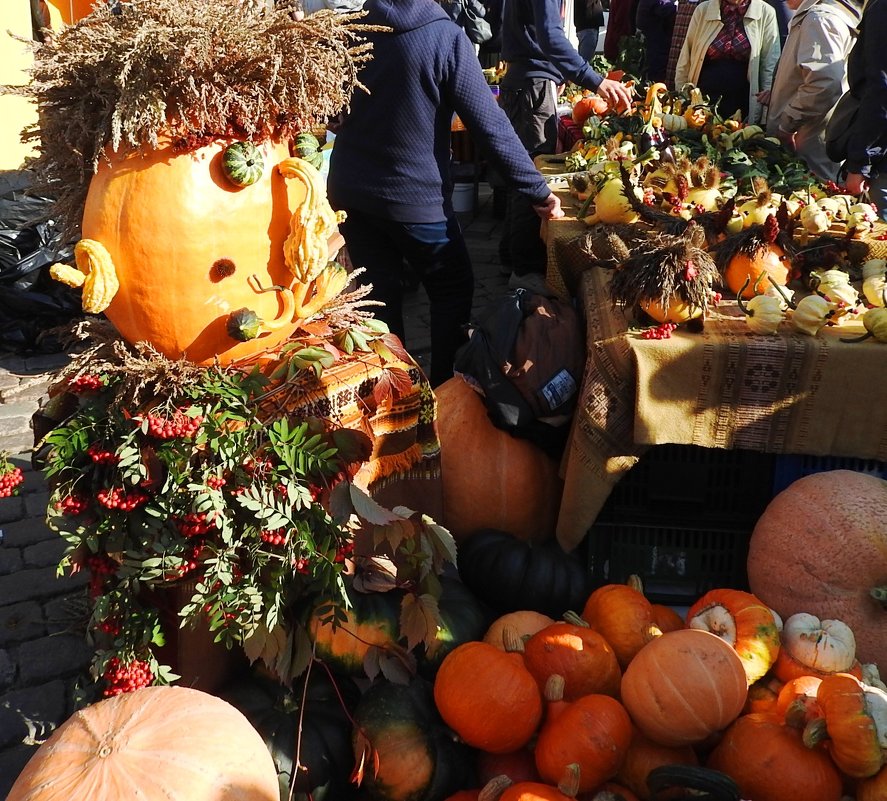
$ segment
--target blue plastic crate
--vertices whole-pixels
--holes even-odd
[[[773,476],[773,487],[772,491],[774,496],[798,479],[811,474],[834,470],[850,470],[867,473],[887,480],[887,462],[843,457],[803,455],[782,455],[775,458]]]

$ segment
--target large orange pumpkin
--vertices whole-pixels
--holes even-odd
[[[771,501],[756,524],[750,542],[747,566],[751,591],[784,619],[801,612],[845,622],[855,634],[858,660],[887,665],[887,615],[882,600],[887,596],[887,480],[844,469],[813,474],[796,480]]]
[[[488,416],[483,400],[462,378],[455,377],[435,389],[438,406],[438,433],[441,445],[441,475],[443,499],[443,515],[440,522],[460,541],[479,529],[490,528],[506,531],[520,539],[537,542],[553,537],[563,485],[558,473],[558,464],[536,446],[495,427]]]
[[[703,742],[711,735],[727,727],[742,711],[747,695],[747,679],[741,660],[735,650],[718,637],[706,631],[686,629],[666,633],[652,640],[637,653],[624,672],[621,688],[622,700],[638,728],[651,739],[663,745],[678,746]]]
[[[287,182],[275,167],[290,155],[286,143],[266,143],[259,146],[265,165],[258,182],[238,188],[224,176],[222,154],[231,141],[220,140],[188,152],[178,152],[167,142],[145,153],[108,154],[89,184],[82,224],[82,237],[100,242],[108,251],[121,285],[105,314],[128,342],[147,341],[169,358],[204,363],[218,355],[223,364],[274,347],[292,334],[298,324],[277,291],[259,291],[274,285],[291,288],[295,281],[284,261],[284,247],[292,215],[306,198],[306,187],[299,181]],[[246,342],[238,342],[225,331],[229,314],[244,308],[254,311],[264,322],[277,321],[280,326]]]
[[[698,765],[699,761],[692,746],[688,745],[677,747],[663,746],[649,739],[637,726],[633,726],[631,741],[615,777],[617,781],[627,787],[645,801],[654,798],[647,781],[650,771],[665,765]]]
[[[11,789],[6,801],[72,801],[79,799],[110,801],[137,797],[143,801],[279,801],[278,776],[270,752],[257,731],[241,713],[222,699],[190,688],[156,686],[106,699],[73,714],[37,750]]]

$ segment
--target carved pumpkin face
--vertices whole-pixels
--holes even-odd
[[[145,154],[109,155],[91,181],[85,205],[82,228],[83,238],[100,241],[111,256],[121,286],[105,314],[128,342],[147,341],[169,358],[207,363],[217,356],[223,364],[273,348],[292,334],[300,321],[285,319],[287,311],[278,291],[261,291],[274,285],[293,288],[294,278],[284,262],[284,245],[293,213],[306,200],[306,187],[299,181],[287,182],[276,166],[290,155],[286,144],[266,143],[258,146],[265,164],[260,178],[248,186],[236,186],[223,171],[223,154],[230,141],[218,141],[186,153],[175,152],[167,143]],[[261,320],[285,323],[246,342],[236,341],[226,330],[229,314],[243,308],[253,310]]]

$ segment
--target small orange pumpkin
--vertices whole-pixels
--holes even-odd
[[[728,287],[737,297],[741,292],[743,299],[751,299],[755,294],[755,286],[758,281],[758,291],[764,293],[770,285],[771,280],[782,286],[788,283],[792,268],[790,256],[776,243],[762,243],[758,249],[751,255],[741,252],[736,253],[725,266],[724,277]]]
[[[212,695],[185,687],[152,686],[101,701],[81,710],[64,722],[36,751],[11,788],[6,801],[69,801],[73,798],[117,799],[137,797],[146,801],[238,801],[246,797],[258,801],[279,801],[278,775],[269,750],[252,724],[235,707]]]
[[[573,106],[572,111],[572,118],[575,124],[582,126],[592,115],[601,116],[609,112],[610,107],[607,101],[598,95],[594,94],[580,98]]]
[[[699,764],[699,760],[692,746],[688,745],[673,747],[660,745],[649,738],[634,724],[630,744],[615,777],[616,781],[627,787],[645,801],[651,798],[651,793],[647,782],[647,778],[651,770],[666,765],[688,765],[695,766]]]
[[[693,629],[685,629],[663,634],[650,641],[637,653],[624,672],[621,689],[622,700],[636,725],[652,740],[665,746],[678,746],[699,743],[732,723],[740,714],[746,701],[748,686],[742,661],[734,649],[718,637],[709,632]]]
[[[442,718],[468,745],[494,753],[507,753],[523,747],[534,733],[541,720],[543,711],[542,696],[534,678],[525,668],[522,653],[501,650],[487,643],[471,641],[458,646],[445,657],[436,675],[434,685],[434,699]]]
[[[506,650],[504,633],[506,629],[510,629],[520,638],[526,640],[537,632],[555,623],[555,620],[547,615],[531,610],[521,610],[507,613],[494,620],[483,637],[483,641],[498,647],[502,650]]]
[[[225,177],[222,165],[224,150],[232,141],[220,140],[187,152],[178,152],[169,142],[147,152],[119,154],[109,150],[90,182],[82,220],[82,237],[101,243],[110,255],[120,286],[105,314],[128,342],[147,341],[167,357],[201,363],[211,362],[217,354],[222,364],[272,348],[292,334],[300,321],[283,319],[287,310],[277,291],[258,291],[273,286],[291,287],[295,280],[284,262],[284,246],[293,214],[306,199],[308,189],[299,182],[288,182],[275,167],[290,156],[286,143],[266,143],[257,146],[266,163],[261,176],[254,184],[238,188]],[[264,321],[281,321],[275,330],[242,343],[227,334],[228,315],[246,307]]]

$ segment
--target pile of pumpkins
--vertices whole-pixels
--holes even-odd
[[[773,499],[755,527],[749,550],[750,590],[714,588],[691,604],[685,615],[648,601],[638,580],[601,585],[583,597],[576,611],[550,615],[530,608],[494,614],[456,578],[444,578],[438,643],[420,655],[413,676],[402,682],[381,663],[372,680],[365,673],[367,654],[397,641],[394,594],[353,595],[354,607],[338,631],[314,626],[315,662],[291,689],[257,675],[237,682],[217,698],[184,688],[154,687],[94,704],[73,716],[38,750],[15,785],[7,801],[111,801],[130,796],[135,783],[146,800],[183,798],[213,801],[248,799],[419,801],[655,801],[667,786],[705,787],[712,798],[758,801],[883,801],[887,796],[887,693],[873,664],[887,659],[887,635],[881,603],[887,595],[887,482],[873,475],[840,470],[801,477]]]

